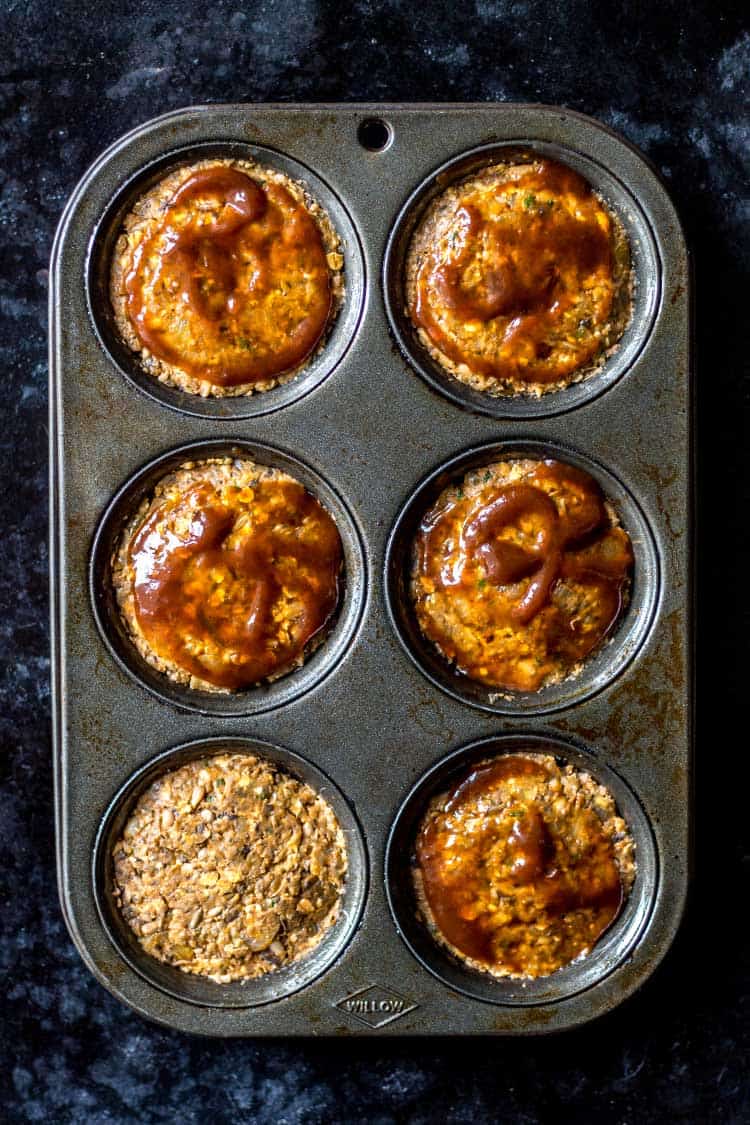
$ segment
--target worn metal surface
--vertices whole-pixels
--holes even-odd
[[[52,261],[50,393],[53,674],[57,842],[61,902],[69,929],[86,963],[105,986],[140,1013],[170,1026],[211,1035],[368,1035],[534,1033],[575,1026],[611,1008],[638,987],[668,950],[682,914],[689,876],[691,755],[689,266],[675,211],[655,175],[633,149],[595,121],[551,106],[479,105],[213,106],[188,109],[143,125],[103,154],[76,189],[61,221]],[[251,738],[299,753],[338,785],[362,829],[367,855],[354,860],[365,901],[356,931],[323,974],[282,999],[255,998],[248,1007],[221,1006],[198,990],[169,988],[140,963],[133,969],[108,935],[97,907],[93,878],[106,920],[106,879],[94,857],[96,835],[115,795],[139,769],[165,750],[205,737]],[[216,440],[273,447],[300,460],[348,512],[346,536],[351,598],[335,658],[274,696],[260,688],[229,708],[185,708],[186,699],[160,697],[139,684],[106,644],[95,620],[97,562],[90,557],[95,531],[117,491],[148,463],[186,443]],[[628,341],[627,359],[561,399],[485,411],[466,397],[454,402],[403,334],[398,313],[398,227],[389,248],[390,274],[381,282],[385,250],[403,203],[442,165],[476,147],[509,143],[543,147],[582,169],[622,213],[634,241],[640,282],[637,332]],[[601,655],[589,685],[539,707],[489,707],[421,668],[398,609],[398,534],[385,564],[390,531],[419,483],[459,453],[490,443],[520,449],[531,441],[569,450],[606,483],[614,478],[642,558],[625,633]],[[386,841],[403,801],[417,781],[451,752],[478,740],[505,734],[547,736],[619,776],[622,802],[638,802],[645,815],[634,825],[643,858],[633,910],[616,934],[562,981],[534,989],[471,988],[447,966],[423,963],[411,931],[401,936],[389,910],[386,879],[399,917],[398,832],[385,868]],[[345,237],[348,299],[326,358],[276,396],[206,403],[151,384],[137,373],[110,335],[100,279],[113,224],[134,191],[171,163],[170,153],[204,144],[257,155],[307,179]],[[358,124],[375,114],[391,123],[391,141],[382,152],[367,152],[357,141]],[[118,638],[100,604],[101,626],[119,659]],[[408,805],[398,831],[416,811]]]

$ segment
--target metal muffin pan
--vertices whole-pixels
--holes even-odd
[[[51,503],[54,756],[59,887],[65,919],[82,957],[103,985],[138,1012],[167,1026],[215,1036],[531,1034],[576,1026],[614,1007],[640,985],[664,956],[678,927],[688,887],[691,839],[691,357],[688,254],[676,214],[656,175],[634,149],[597,122],[554,106],[478,105],[209,106],[186,109],[145,124],[109,148],[87,173],[65,209],[53,251],[50,320]],[[439,378],[405,335],[397,288],[407,229],[437,184],[502,146],[547,151],[584,172],[620,215],[634,242],[636,320],[622,348],[590,379],[544,399],[474,401],[456,381]],[[345,244],[346,300],[325,348],[295,380],[264,395],[224,400],[197,399],[143,376],[113,336],[106,298],[106,262],[123,208],[173,165],[217,154],[254,156],[303,180],[330,214]],[[601,480],[635,543],[637,562],[630,608],[620,627],[580,681],[570,681],[557,696],[531,701],[481,699],[417,651],[402,596],[408,524],[431,491],[481,459],[540,450],[557,451]],[[346,552],[345,600],[328,640],[301,670],[235,698],[180,692],[136,661],[106,591],[106,571],[116,530],[157,476],[180,461],[236,449],[291,470],[323,500],[338,522]],[[217,986],[159,966],[142,954],[113,913],[106,860],[108,841],[152,771],[219,745],[264,749],[333,800],[349,835],[352,881],[340,923],[306,965],[248,985]],[[511,985],[468,972],[442,953],[414,920],[405,891],[412,832],[421,801],[462,762],[520,746],[549,747],[610,785],[637,839],[639,872],[628,907],[589,957],[543,982]]]

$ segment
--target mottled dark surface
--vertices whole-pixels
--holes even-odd
[[[739,922],[748,897],[745,741],[742,706],[746,693],[748,471],[745,444],[750,398],[746,356],[749,235],[747,90],[750,79],[750,35],[739,4],[666,2],[657,4],[482,2],[440,5],[299,0],[259,3],[45,3],[41,0],[4,0],[0,53],[2,117],[0,191],[0,302],[5,418],[0,434],[3,455],[0,730],[2,737],[0,963],[6,997],[0,1028],[0,1115],[13,1121],[88,1122],[434,1122],[661,1121],[750,1122],[747,925]],[[66,198],[94,155],[121,133],[154,115],[195,101],[256,100],[516,100],[556,102],[593,114],[642,147],[661,171],[680,209],[696,258],[701,568],[696,878],[690,913],[672,954],[642,993],[597,1025],[560,1038],[529,1041],[286,1044],[195,1040],[151,1027],[110,998],[84,969],[66,934],[55,891],[50,754],[46,566],[46,271],[53,231]]]

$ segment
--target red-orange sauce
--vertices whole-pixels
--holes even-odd
[[[544,976],[589,950],[618,914],[623,900],[623,885],[612,842],[596,812],[571,799],[560,805],[560,788],[549,785],[561,772],[552,759],[536,760],[515,754],[477,767],[438,802],[423,822],[416,842],[416,856],[424,895],[435,926],[447,943],[462,955],[505,975]]]
[[[197,378],[227,387],[262,382],[300,365],[314,351],[326,327],[332,307],[332,281],[321,231],[309,211],[281,183],[259,183],[235,166],[219,165],[197,170],[174,192],[156,226],[136,248],[125,281],[127,315],[141,343],[160,359]]]
[[[134,603],[137,622],[154,653],[213,686],[234,690],[251,685],[290,668],[328,622],[338,603],[342,553],[341,539],[331,515],[297,481],[260,478],[253,490],[251,526],[241,526],[249,510],[246,503],[219,496],[209,484],[199,484],[177,500],[155,504],[134,536],[128,553],[134,574]]]

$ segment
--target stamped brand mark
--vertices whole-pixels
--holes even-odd
[[[404,998],[394,991],[385,987],[373,984],[335,1003],[336,1008],[352,1016],[371,1028],[379,1028],[414,1010],[418,1005]]]

